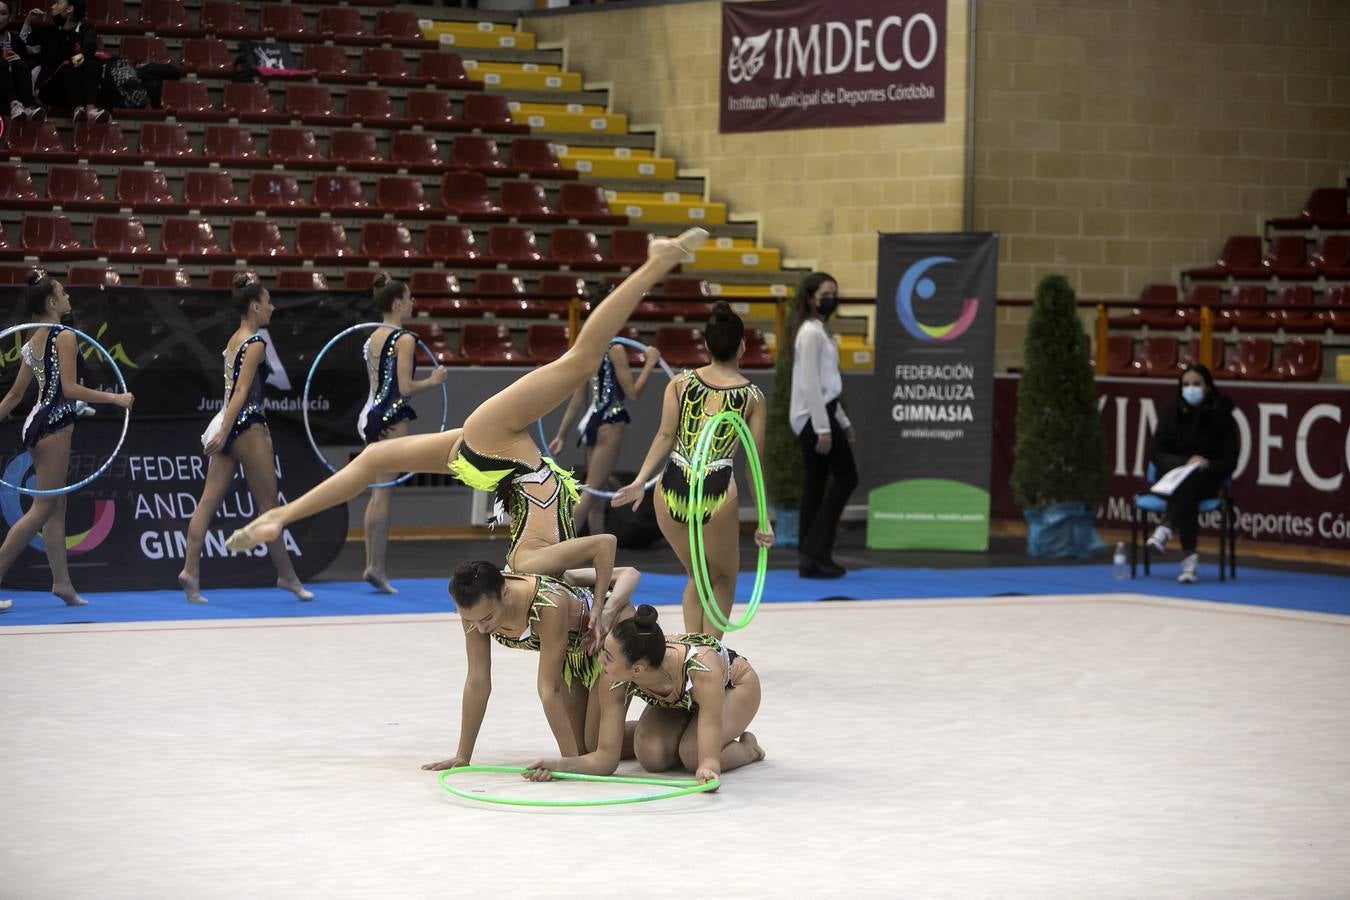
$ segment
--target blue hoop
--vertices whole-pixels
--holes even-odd
[[[648,346],[638,341],[626,337],[616,336],[611,340],[610,344],[620,344],[636,350],[645,355]],[[591,495],[607,499],[611,499],[615,496],[615,492],[596,489],[584,484],[578,484],[579,489]],[[548,441],[545,437],[541,419],[536,419],[536,426],[542,452],[548,455]],[[669,379],[673,379],[676,375],[664,358],[659,358],[658,363]],[[661,477],[659,473],[651,478],[644,487],[644,491],[649,490],[656,485]]]
[[[0,477],[0,485],[20,493],[32,496],[56,496],[72,493],[90,484],[104,473],[120,453],[128,429],[130,412],[129,408],[124,410],[124,419],[122,429],[117,444],[106,461],[90,475],[81,481],[56,489],[44,490],[9,484]],[[120,369],[111,355],[98,341],[81,331],[72,327],[39,322],[21,324],[9,327],[0,332],[0,342],[12,334],[26,330],[47,327],[59,327],[72,333],[97,349],[112,369],[122,393],[127,393],[126,383]]]
[[[306,378],[302,396],[302,419],[307,437],[311,447],[321,464],[335,475],[338,471],[320,451],[313,436],[308,414],[310,386],[320,361],[334,344],[348,335],[363,330],[371,330],[382,327],[391,327],[382,322],[372,322],[353,325],[340,332],[328,341],[315,357]],[[408,472],[391,481],[371,483],[367,487],[372,488],[392,487],[404,483],[416,473]],[[442,381],[443,410],[440,431],[445,431],[448,421],[448,386]],[[435,364],[436,357],[430,347],[414,333],[409,331],[419,346]]]

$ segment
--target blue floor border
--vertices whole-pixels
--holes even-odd
[[[852,571],[837,581],[804,580],[791,570],[770,570],[762,597],[764,603],[845,600],[968,598],[1029,595],[1041,596],[1131,593],[1350,616],[1350,577],[1256,568],[1242,568],[1236,581],[1218,582],[1212,567],[1202,567],[1202,582],[1188,585],[1175,583],[1176,564],[1155,565],[1153,577],[1116,581],[1109,566],[1033,566],[969,569],[871,568]],[[210,600],[208,605],[188,605],[179,591],[87,592],[88,607],[67,607],[47,593],[14,592],[12,610],[0,614],[0,626],[262,618],[285,618],[453,612],[444,579],[394,579],[399,595],[379,595],[363,582],[320,582],[310,585],[316,596],[314,602],[299,602],[288,592],[273,588],[203,590]],[[685,580],[682,576],[648,573],[643,575],[634,602],[678,604]],[[748,598],[753,574],[742,572],[737,598]]]

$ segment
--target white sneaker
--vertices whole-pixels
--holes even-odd
[[[1196,583],[1198,580],[1197,572],[1198,566],[1198,554],[1193,553],[1185,557],[1182,561],[1182,566],[1181,571],[1177,577],[1178,583]]]
[[[1172,537],[1172,532],[1170,528],[1164,525],[1159,525],[1147,541],[1149,548],[1155,553],[1160,555],[1165,552],[1167,543]]]
[[[13,121],[24,121],[28,116],[28,110],[20,103],[16,99],[10,103],[10,116]]]

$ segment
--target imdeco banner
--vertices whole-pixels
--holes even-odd
[[[775,0],[771,2],[723,3],[721,70],[720,127],[722,133],[944,121],[945,111],[947,0]]]
[[[994,414],[993,379],[994,364],[997,236],[985,233],[882,235],[879,243],[876,327],[876,364],[867,430],[872,479],[879,485],[868,493],[867,545],[872,548],[985,550],[988,544],[991,444]]]

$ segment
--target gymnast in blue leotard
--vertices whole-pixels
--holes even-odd
[[[238,467],[242,466],[255,511],[262,512],[275,507],[278,497],[273,448],[263,404],[264,383],[272,369],[266,360],[267,343],[260,331],[269,324],[273,309],[268,291],[249,273],[236,275],[231,300],[240,317],[238,329],[229,337],[224,352],[224,398],[222,407],[202,435],[203,452],[209,459],[202,494],[188,526],[183,568],[177,578],[189,603],[206,603],[199,586],[200,559],[208,528],[231,488]],[[278,573],[277,586],[295,594],[302,601],[314,597],[299,581],[282,536],[268,543],[269,553]]]
[[[25,297],[25,321],[42,323],[46,326],[32,330],[20,351],[22,360],[14,382],[0,404],[0,419],[6,418],[23,399],[30,383],[37,382],[38,397],[21,430],[22,447],[31,454],[36,474],[36,489],[57,489],[66,484],[75,419],[80,404],[111,404],[127,409],[132,405],[133,395],[91,389],[79,383],[78,349],[75,334],[58,323],[72,308],[62,284],[38,269],[29,276]],[[35,496],[30,507],[9,531],[0,547],[0,580],[40,529],[52,574],[52,593],[71,606],[85,605],[72,584],[67,566],[65,521],[66,497],[62,496]],[[11,600],[0,598],[0,612],[11,607]]]
[[[448,373],[442,366],[435,366],[427,378],[418,380],[413,378],[417,349],[416,338],[402,325],[412,313],[412,299],[407,285],[380,271],[375,277],[373,293],[383,317],[381,327],[373,329],[362,348],[362,358],[369,380],[369,395],[357,420],[357,432],[363,443],[370,444],[383,439],[405,436],[409,431],[408,422],[417,417],[408,400],[414,395],[444,382]],[[391,594],[398,592],[389,583],[386,571],[386,552],[388,540],[392,487],[373,488],[364,516],[366,559],[364,579],[379,592]],[[378,478],[377,482],[392,481],[399,473],[388,473]]]

